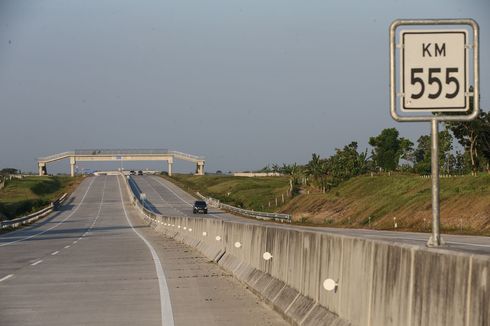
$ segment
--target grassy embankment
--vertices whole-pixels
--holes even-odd
[[[431,180],[415,175],[395,175],[388,176],[360,176],[345,182],[325,194],[309,189],[310,194],[305,193],[288,200],[277,208],[273,204],[270,210],[292,214],[295,222],[303,224],[382,229],[394,229],[395,222],[398,230],[429,232],[431,225]],[[490,235],[490,175],[482,174],[475,177],[469,176],[441,178],[441,222],[443,232]],[[246,178],[178,175],[172,179],[185,188],[195,190],[231,203],[236,202],[242,203],[244,207],[259,210],[277,195],[285,192],[288,187],[288,178]],[[226,192],[231,192],[230,197],[226,196]]]
[[[6,219],[10,219],[22,216],[38,210],[49,205],[49,203],[60,197],[64,193],[71,193],[81,181],[82,177],[45,177],[34,177],[26,177],[22,179],[13,179],[7,182],[6,187],[0,190],[0,214]]]
[[[200,176],[181,174],[175,174],[169,179],[190,193],[194,193],[198,191],[202,194],[219,200],[224,203],[248,209],[271,212],[277,210],[276,203],[276,197],[278,206],[282,204],[282,194],[286,203],[288,199],[287,194],[289,187],[289,177],[271,177],[255,178],[212,175]]]

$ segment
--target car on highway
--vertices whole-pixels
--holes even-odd
[[[207,214],[208,212],[207,203],[204,201],[195,201],[193,207],[193,212],[194,214],[202,212],[202,213]]]
[[[140,169],[137,173],[137,175],[142,176],[143,175],[143,171],[141,170]]]

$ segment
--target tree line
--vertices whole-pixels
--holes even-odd
[[[415,144],[409,139],[400,136],[399,131],[395,128],[388,128],[381,131],[379,135],[370,137],[368,142],[372,149],[359,150],[358,142],[353,141],[341,148],[336,148],[334,154],[329,157],[322,158],[314,152],[311,158],[305,165],[293,164],[274,164],[264,167],[260,172],[278,172],[292,177],[292,184],[297,185],[307,182],[311,185],[325,191],[338,184],[355,176],[373,172],[389,172],[396,171],[426,175],[431,173],[431,135],[423,135],[418,138]],[[470,174],[475,175],[479,172],[485,171],[490,173],[490,114],[481,110],[480,114],[475,120],[467,122],[449,122],[444,124],[443,130],[439,132],[439,158],[440,170],[442,174]],[[462,150],[455,150],[454,145],[456,141],[461,145]]]

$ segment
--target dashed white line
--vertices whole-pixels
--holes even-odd
[[[43,262],[43,260],[39,260],[31,264],[31,266],[35,266]]]
[[[0,282],[2,282],[9,279],[14,276],[14,274],[10,274],[0,279]]]
[[[67,245],[63,248],[66,249],[67,249],[71,247],[70,245]]]
[[[56,255],[60,252],[58,251],[56,251],[50,254],[53,256]]]

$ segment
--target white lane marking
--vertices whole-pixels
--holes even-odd
[[[156,270],[159,283],[160,296],[161,308],[161,316],[162,326],[174,326],[174,322],[169,291],[164,272],[159,258],[156,252],[152,246],[133,226],[129,218],[126,210],[123,196],[119,179],[119,177],[117,177],[122,206],[124,211],[125,216],[128,223],[131,228],[143,241],[149,249],[153,258]]]
[[[39,260],[31,264],[31,266],[35,266],[43,262],[43,260]]]
[[[72,244],[75,244],[79,241],[77,240],[72,242],[74,243]]]
[[[27,240],[38,236],[39,235],[43,234],[57,227],[68,219],[76,213],[81,206],[85,198],[95,179],[96,178],[93,178],[88,187],[80,202],[76,208],[64,219],[55,225],[48,229],[30,236],[10,242],[0,244],[0,248],[1,247],[13,244],[19,242]]]
[[[156,177],[151,179],[155,180],[171,192],[178,198],[185,203],[190,206],[194,206],[193,205],[185,200],[174,191],[171,189],[166,185],[157,178],[159,177]]]
[[[50,254],[53,256],[56,255],[60,252],[58,251],[56,251]]]
[[[428,239],[415,238],[407,237],[403,237],[395,235],[384,235],[368,234],[364,234],[358,233],[353,236],[366,237],[366,238],[381,239],[390,239],[407,240],[416,241],[426,243]],[[446,244],[451,244],[465,246],[470,246],[486,248],[490,248],[490,245],[479,244],[462,242],[450,241],[446,241]],[[337,234],[341,234],[343,233],[339,233]]]
[[[0,279],[0,282],[2,282],[9,279],[14,276],[14,274],[10,274]]]
[[[160,193],[143,177],[139,180],[143,180],[152,190],[154,192],[160,197],[163,202],[163,208],[170,208],[174,210],[179,213],[183,214],[185,216],[186,214],[174,207],[167,201],[166,201]],[[134,183],[137,184],[136,181],[133,180]],[[152,211],[156,213],[156,211],[152,209]]]
[[[477,247],[490,248],[490,245],[477,244],[471,243],[466,243],[450,241],[445,242],[448,244],[464,245],[473,246]]]
[[[63,248],[66,249],[67,249],[71,247],[70,245],[67,245]]]

